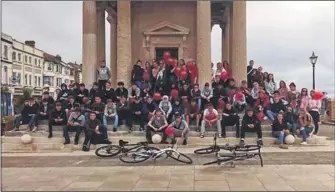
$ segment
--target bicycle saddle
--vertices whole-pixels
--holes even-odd
[[[129,143],[128,141],[120,140],[119,141],[119,146],[123,146]]]

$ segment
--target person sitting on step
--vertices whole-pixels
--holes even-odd
[[[89,93],[88,89],[85,88],[85,84],[84,83],[80,83],[82,84],[79,84],[79,89],[77,89],[76,93],[77,95],[76,102],[82,104],[83,104],[83,101],[84,97],[89,97]]]
[[[211,127],[214,125],[216,125],[218,134],[218,137],[221,138],[221,129],[220,118],[217,110],[214,109],[213,104],[208,104],[207,107],[208,108],[204,110],[203,115],[203,119],[201,123],[201,133],[200,137],[202,138],[205,136],[206,126]]]
[[[312,117],[305,109],[301,108],[299,114],[299,118],[298,123],[300,127],[297,131],[297,135],[298,134],[302,136],[302,141],[301,145],[307,145],[307,138],[311,138],[313,134],[315,128],[314,126],[314,122]]]
[[[115,102],[116,100],[115,92],[113,88],[112,89],[111,84],[110,82],[106,82],[105,87],[105,89],[101,92],[103,92],[103,96],[102,101],[105,103],[107,103],[107,100],[110,99]]]
[[[181,114],[178,113],[174,116],[176,117],[175,120],[167,127],[170,127],[174,129],[174,136],[181,137],[183,140],[183,145],[187,145],[187,142],[190,130],[189,128],[189,124],[184,120],[183,119]]]
[[[42,99],[42,101],[39,107],[38,119],[39,121],[41,120],[45,120],[49,119],[50,112],[52,109],[52,104],[49,104],[47,99]]]
[[[168,119],[169,119],[170,116],[172,111],[172,105],[170,101],[169,102],[169,97],[166,95],[164,95],[158,106],[161,111],[167,120]]]
[[[104,113],[105,105],[106,104],[102,103],[101,98],[100,96],[96,95],[94,101],[94,102],[91,106],[91,108],[90,106],[91,111],[95,112],[95,113],[97,117],[101,122],[103,121],[103,117]]]
[[[246,111],[246,113],[243,118],[242,120],[241,133],[241,137],[240,144],[242,147],[245,143],[244,141],[246,132],[256,132],[257,134],[258,139],[257,142],[258,145],[263,145],[262,136],[262,132],[261,125],[258,119],[254,113],[252,108],[248,108]]]
[[[130,103],[131,101],[131,103],[135,101],[135,98],[140,97],[141,91],[139,87],[137,87],[137,85],[134,81],[131,85],[131,86],[128,90],[128,98]]]
[[[124,83],[122,82],[118,82],[117,84],[117,88],[115,90],[116,101],[118,102],[122,99],[120,98],[123,97],[127,98],[128,96],[128,90],[124,87]]]
[[[154,101],[153,103],[153,100],[151,96],[148,96],[142,106],[142,114],[144,122],[145,123],[146,123],[150,120],[153,115],[154,117],[155,111],[156,111],[158,107]]]
[[[239,138],[240,120],[238,115],[238,111],[234,108],[232,107],[231,103],[226,100],[225,101],[225,107],[222,114],[221,124],[222,132],[222,137],[225,138],[226,138],[226,126],[231,126],[235,125],[236,129],[236,138]]]
[[[195,99],[191,99],[191,102],[189,106],[188,107],[186,115],[186,121],[189,126],[192,120],[196,120],[196,131],[200,131],[199,129],[199,125],[201,116],[200,112],[200,108],[197,104],[197,100]]]
[[[115,103],[114,104],[112,99],[107,99],[107,103],[104,110],[103,123],[104,126],[108,128],[108,121],[111,120],[113,121],[113,131],[116,132],[118,127],[118,121],[119,121],[116,108],[116,104]]]
[[[290,132],[287,123],[286,124],[283,117],[283,113],[279,113],[276,118],[273,122],[272,127],[272,136],[278,139],[279,141],[279,148],[285,149],[289,149],[288,148],[285,144],[285,138]]]
[[[130,112],[131,110],[130,119],[130,127],[132,128],[134,122],[139,122],[140,124],[140,131],[143,131],[144,129],[144,121],[142,113],[142,105],[143,105],[140,97],[135,97],[134,100],[135,100],[134,102],[130,104]],[[131,128],[130,130],[131,131],[132,129]]]
[[[185,119],[184,116],[184,108],[182,104],[181,105],[181,100],[178,98],[177,97],[174,101],[174,103],[172,105],[172,110],[171,114],[173,114],[168,117],[168,121],[169,123],[175,120],[176,117],[175,116],[176,114],[180,114],[183,118],[184,119]]]
[[[68,98],[68,100],[66,104],[65,105],[65,109],[67,116],[68,118],[74,110],[75,108],[79,106],[79,103],[76,103],[75,100],[74,96],[70,95]]]
[[[130,132],[132,127],[130,120],[131,122],[131,117],[130,105],[125,96],[121,96],[120,100],[121,101],[116,104],[116,108],[119,120],[118,122],[118,126],[121,126],[119,125],[123,124],[123,120],[125,120],[125,123],[129,130]]]
[[[150,143],[151,145],[152,141],[152,134],[151,132],[157,133],[158,132],[162,132],[163,136],[162,141],[164,144],[166,141],[167,135],[166,137],[165,129],[166,129],[168,125],[167,121],[165,117],[160,110],[156,110],[155,113],[155,115],[150,119],[146,128],[146,138],[149,144]]]
[[[273,103],[272,103],[269,105],[269,109],[266,111],[267,115],[271,121],[274,121],[276,117],[280,111],[285,112],[286,110],[286,108],[284,104],[280,101],[280,97],[279,96],[275,94],[273,99]]]
[[[65,110],[63,108],[62,104],[59,102],[57,102],[55,108],[51,113],[48,125],[49,131],[48,139],[52,137],[52,129],[53,125],[61,126],[65,126],[67,123],[67,118]]]
[[[84,127],[85,135],[85,139],[84,141],[82,150],[85,151],[89,151],[91,142],[92,142],[93,137],[95,137],[95,144],[99,143],[100,145],[100,142],[97,142],[99,136],[102,135],[103,139],[103,144],[110,144],[112,143],[108,140],[108,136],[107,129],[102,125],[100,120],[98,119],[97,118],[96,113],[92,111],[91,113],[90,111],[89,119],[85,122]]]
[[[76,107],[69,117],[68,120],[67,125],[64,126],[63,131],[64,136],[65,140],[64,145],[69,144],[70,144],[69,132],[76,132],[74,143],[76,146],[78,143],[80,134],[85,123],[85,119],[84,115],[81,114],[81,111],[79,107]]]
[[[27,131],[33,131],[33,132],[37,130],[37,122],[38,118],[37,117],[38,107],[35,103],[34,98],[29,98],[27,103],[23,108],[20,115],[17,116],[14,123],[14,131],[19,131],[19,127],[22,120],[22,124],[28,124],[27,127]]]

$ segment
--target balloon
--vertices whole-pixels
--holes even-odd
[[[172,89],[170,93],[170,96],[174,97],[178,96],[179,93],[177,89]]]
[[[179,77],[181,80],[185,80],[186,79],[188,75],[186,71],[184,70],[183,69],[180,73]]]
[[[229,89],[228,95],[230,96],[228,97],[232,97],[235,93],[236,91],[233,89]]]
[[[216,117],[215,113],[212,111],[211,113],[210,111],[206,117],[207,120],[214,120]]]
[[[258,119],[258,120],[262,122],[263,121],[265,116],[263,112],[260,112],[256,114],[256,115]]]
[[[174,64],[174,60],[172,58],[168,58],[167,60],[167,64],[173,66]]]
[[[221,79],[225,81],[226,80],[228,79],[229,75],[226,71],[223,71],[221,74]]]
[[[225,106],[225,102],[221,99],[219,99],[218,102],[218,108],[220,109],[224,109]]]
[[[166,128],[165,132],[167,136],[173,136],[174,134],[174,129],[171,127],[167,127],[169,128]]]
[[[161,100],[161,94],[158,92],[156,92],[156,94],[155,92],[153,96],[154,100],[158,101]]]
[[[143,80],[145,81],[149,81],[150,79],[150,75],[147,71],[143,73]]]
[[[315,91],[313,97],[315,100],[321,100],[323,96],[323,93],[318,91]]]
[[[238,91],[235,96],[236,99],[238,100],[242,100],[243,96],[243,93],[240,91]]]
[[[171,56],[170,52],[166,51],[165,51],[163,56],[165,60],[169,59]]]
[[[188,63],[187,61],[186,68],[190,71],[194,71],[192,70],[196,67],[195,66],[194,62],[190,61]]]
[[[182,68],[178,66],[178,67],[175,68],[174,72],[177,77],[179,77],[182,70]]]

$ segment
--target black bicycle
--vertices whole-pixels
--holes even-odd
[[[111,145],[113,144],[102,146],[100,147],[95,150],[95,154],[100,157],[112,157],[117,155],[121,153],[126,153],[140,148],[144,150],[147,148],[149,148],[148,146],[148,142],[141,142],[134,144],[129,144],[129,141],[119,140],[119,145]],[[157,151],[159,150],[158,148],[150,147],[151,150],[156,149]]]
[[[212,146],[205,148],[198,149],[193,152],[196,154],[209,154],[220,151],[220,149],[225,149],[221,146],[217,145],[217,135],[215,132],[213,140],[214,144]]]
[[[219,154],[219,151],[216,152],[216,160],[203,164],[206,165],[216,164],[220,165],[225,164],[229,164],[232,166],[230,167],[235,167],[234,162],[238,161],[251,160],[257,160],[257,157],[260,161],[261,167],[263,167],[263,160],[261,154],[261,150],[260,152],[261,146],[259,145],[242,145],[244,146],[238,145],[233,145],[227,144],[222,146],[221,145],[220,149],[226,150],[231,152],[231,154]]]

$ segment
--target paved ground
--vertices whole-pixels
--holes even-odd
[[[257,166],[248,166],[242,165],[232,168],[213,166],[196,166],[150,166],[122,167],[118,166],[108,167],[83,167],[23,168],[2,168],[2,190],[7,191],[11,190],[20,191],[24,190],[47,191],[132,191],[229,191],[316,191],[334,191],[334,165],[268,165],[263,167]]]
[[[335,140],[335,126],[333,125],[320,125],[320,129],[319,134],[321,136],[327,136],[328,138],[328,140]]]

